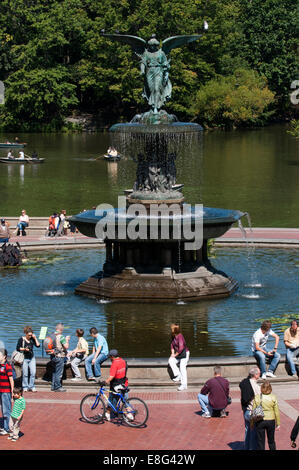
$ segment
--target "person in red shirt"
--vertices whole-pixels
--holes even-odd
[[[0,351],[0,401],[3,418],[3,428],[0,429],[0,435],[7,435],[9,432],[9,421],[11,412],[12,392],[14,388],[14,383],[12,367],[7,361],[7,353],[6,349],[1,348]]]
[[[112,362],[109,374],[109,378],[104,382],[108,385],[110,385],[110,392],[119,392],[125,389],[128,385],[128,380],[126,376],[127,368],[127,364],[125,360],[119,357],[118,350],[114,349],[109,351],[109,356]],[[112,404],[116,407],[118,399],[117,395],[110,393],[109,399]],[[106,415],[106,419],[110,421],[110,412],[111,411],[107,410]]]

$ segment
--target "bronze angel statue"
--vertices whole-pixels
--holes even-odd
[[[202,34],[184,35],[170,37],[162,41],[162,47],[154,34],[148,42],[139,37],[123,34],[106,34],[102,31],[102,35],[110,39],[130,45],[141,61],[140,66],[141,74],[145,76],[143,96],[146,98],[155,115],[160,110],[165,102],[170,99],[171,95],[172,87],[169,77],[170,61],[166,55],[173,49],[197,40],[202,36]],[[204,29],[207,30],[209,25],[204,21]]]

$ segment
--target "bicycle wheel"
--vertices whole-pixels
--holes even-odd
[[[83,419],[89,423],[96,424],[104,419],[106,409],[105,404],[101,397],[97,396],[97,394],[87,394],[82,400],[80,404],[80,411]]]
[[[141,427],[147,422],[149,413],[148,408],[145,402],[139,398],[133,397],[124,402],[121,409],[122,413],[122,417],[127,424],[132,427]]]

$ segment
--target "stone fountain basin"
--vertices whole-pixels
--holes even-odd
[[[218,208],[203,207],[203,210],[195,212],[195,208],[191,207],[191,228],[194,231],[195,225],[203,215],[203,240],[221,237],[235,223],[246,214],[238,210],[234,210]],[[109,209],[104,212],[97,210],[88,210],[73,216],[69,218],[83,235],[97,239],[96,230],[96,226],[98,222],[105,218],[109,225],[115,223],[116,228],[119,223],[128,225],[135,217],[126,215],[125,210],[119,209]],[[181,224],[190,217],[189,215],[180,214],[172,217],[168,215],[164,216],[159,216],[149,214],[140,217],[140,224],[146,224],[148,227],[151,223],[155,223],[161,226],[166,219],[169,221],[170,231],[174,221],[180,220]],[[121,239],[125,241],[123,238],[118,238],[116,229],[116,236],[106,238],[113,240]],[[139,242],[154,241],[150,238],[143,240]],[[164,241],[163,237],[160,236],[156,241]],[[183,229],[182,234],[181,240],[184,240]],[[172,237],[170,236],[167,240],[171,241]],[[172,240],[177,241],[177,238]]]

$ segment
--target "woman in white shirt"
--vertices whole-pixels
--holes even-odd
[[[22,236],[26,236],[25,228],[28,227],[29,223],[29,218],[27,214],[26,215],[26,210],[22,210],[21,215],[19,218],[19,221],[17,225],[17,236],[21,235],[20,234],[20,232],[22,232]]]

